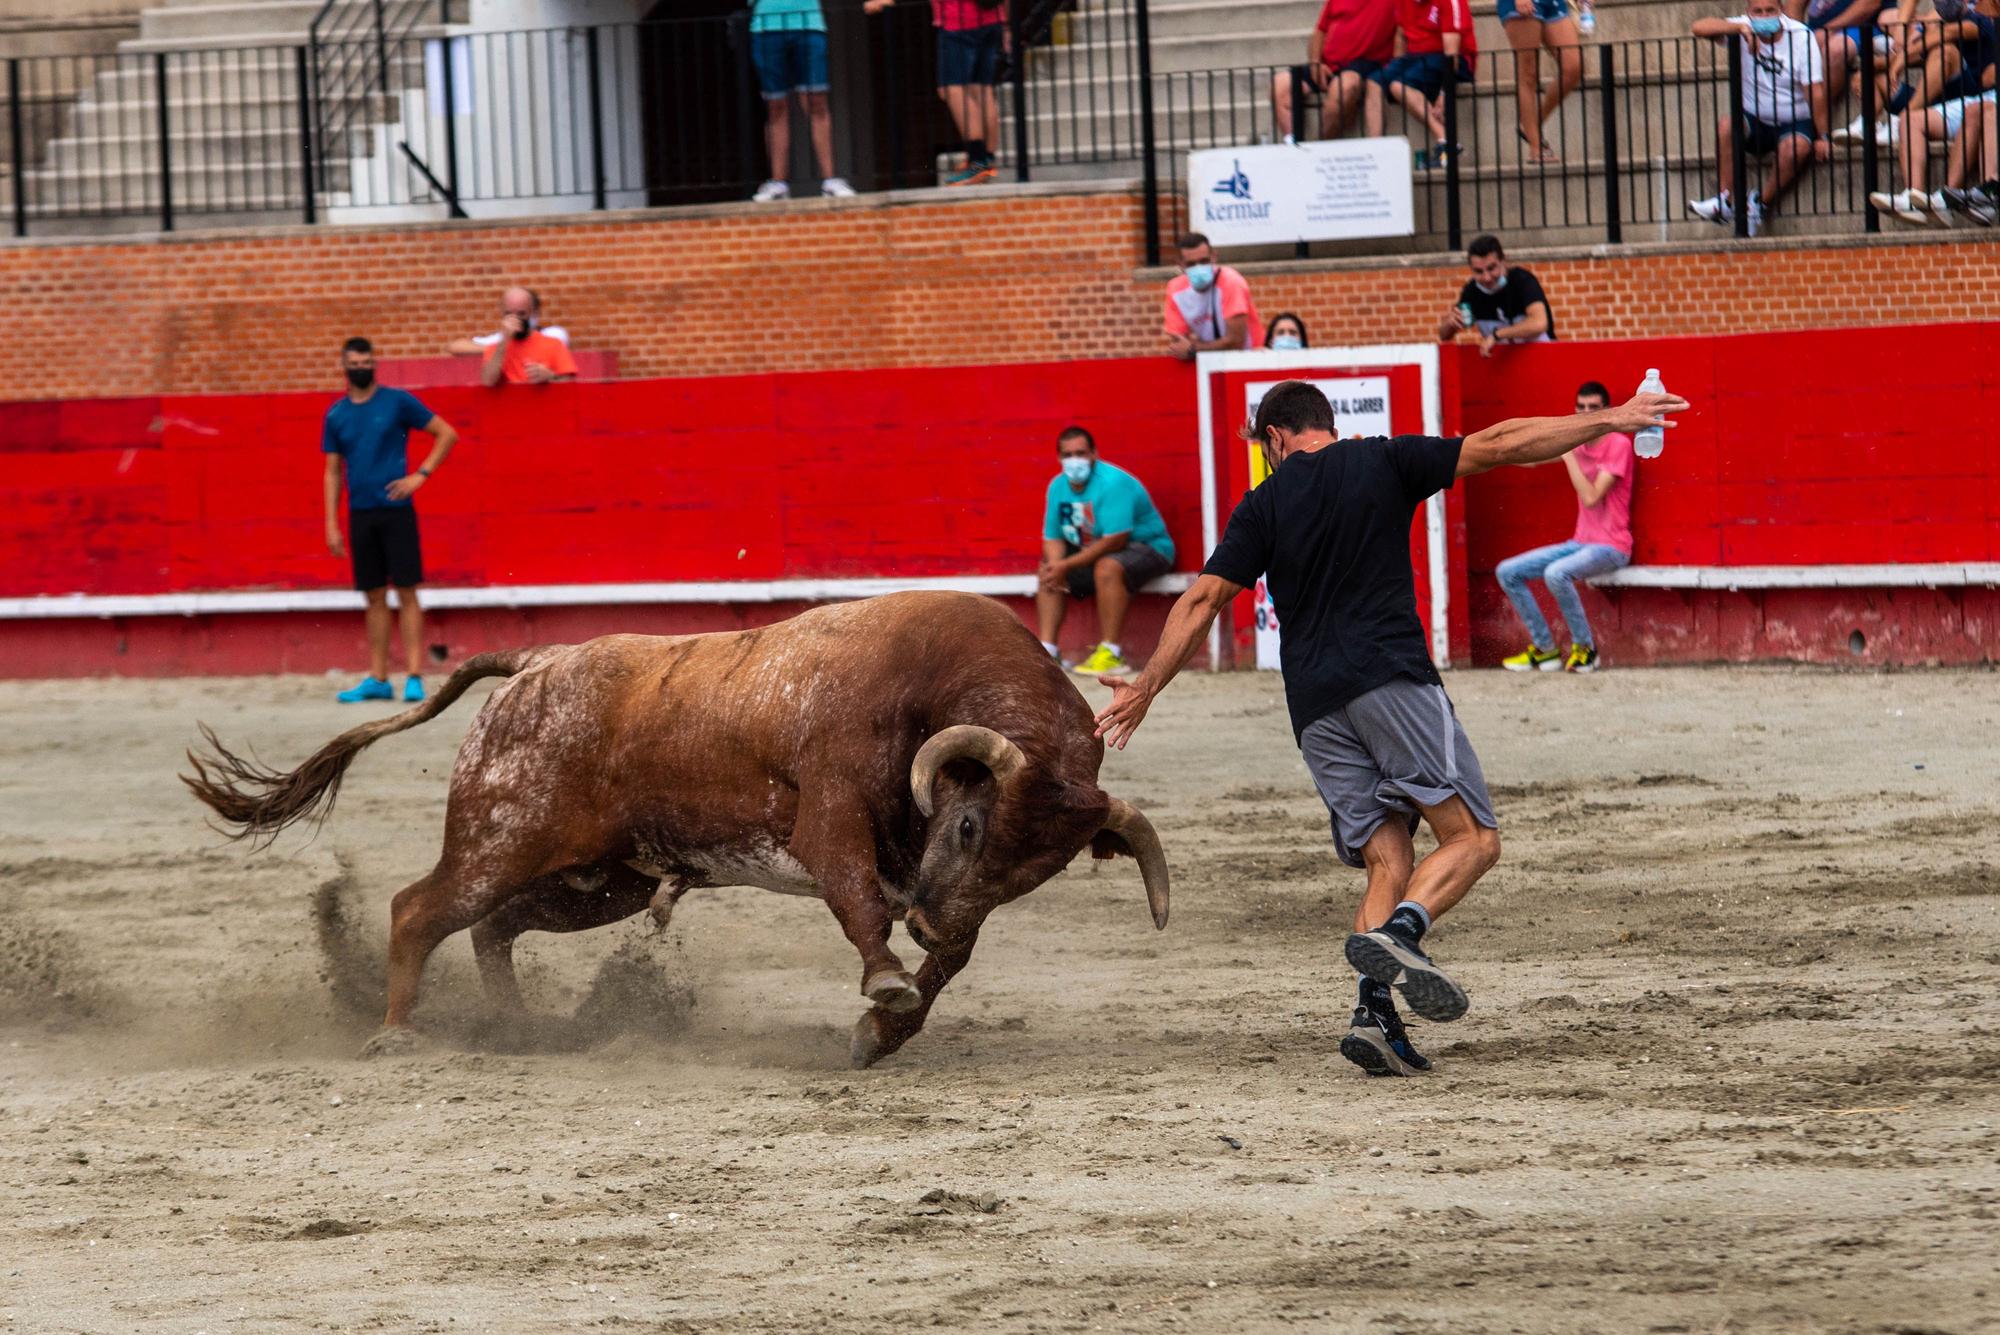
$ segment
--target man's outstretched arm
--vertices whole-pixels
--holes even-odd
[[[1205,573],[1178,600],[1170,612],[1158,644],[1145,669],[1130,679],[1103,677],[1099,680],[1113,689],[1113,702],[1096,716],[1096,734],[1114,748],[1122,749],[1145,715],[1153,698],[1174,678],[1206,636],[1218,613],[1233,599],[1244,591],[1244,587]]]
[[[1612,431],[1633,434],[1649,426],[1673,427],[1670,416],[1691,407],[1687,401],[1671,394],[1640,393],[1622,406],[1562,417],[1522,418],[1506,420],[1464,438],[1455,475],[1461,478],[1505,465],[1527,465],[1555,459]]]

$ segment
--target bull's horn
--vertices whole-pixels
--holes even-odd
[[[955,759],[975,759],[990,771],[997,783],[1004,785],[1027,764],[1026,758],[1018,746],[999,732],[979,725],[955,725],[944,729],[925,741],[913,761],[910,778],[913,797],[920,811],[927,817],[933,813],[932,788],[938,773],[944,765]]]
[[[1150,822],[1137,808],[1122,799],[1112,798],[1104,828],[1120,835],[1131,849],[1139,863],[1152,917],[1157,929],[1163,929],[1167,925],[1169,910],[1169,877],[1166,859],[1157,834]]]

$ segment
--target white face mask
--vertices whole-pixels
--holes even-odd
[[[1086,456],[1066,456],[1060,462],[1062,471],[1067,480],[1074,484],[1084,484],[1089,480],[1093,466],[1092,460]]]
[[[1498,281],[1490,285],[1475,279],[1474,284],[1481,292],[1490,296],[1498,293],[1506,287],[1507,274],[1503,271]]]
[[[1274,335],[1270,342],[1270,347],[1275,350],[1299,350],[1303,348],[1303,341],[1299,335],[1287,332]]]

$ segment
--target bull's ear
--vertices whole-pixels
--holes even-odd
[[[1093,837],[1090,844],[1091,856],[1096,860],[1108,860],[1118,857],[1136,857],[1135,853],[1122,835],[1109,829],[1104,829],[1097,832]]]

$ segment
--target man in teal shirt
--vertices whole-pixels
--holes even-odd
[[[1093,437],[1084,427],[1071,425],[1058,434],[1061,471],[1048,486],[1036,601],[1042,642],[1052,656],[1059,656],[1057,641],[1069,597],[1097,597],[1101,639],[1092,653],[1074,668],[1079,674],[1097,675],[1127,671],[1120,638],[1132,593],[1171,569],[1175,549],[1162,518],[1143,485],[1132,474],[1099,459]]]

